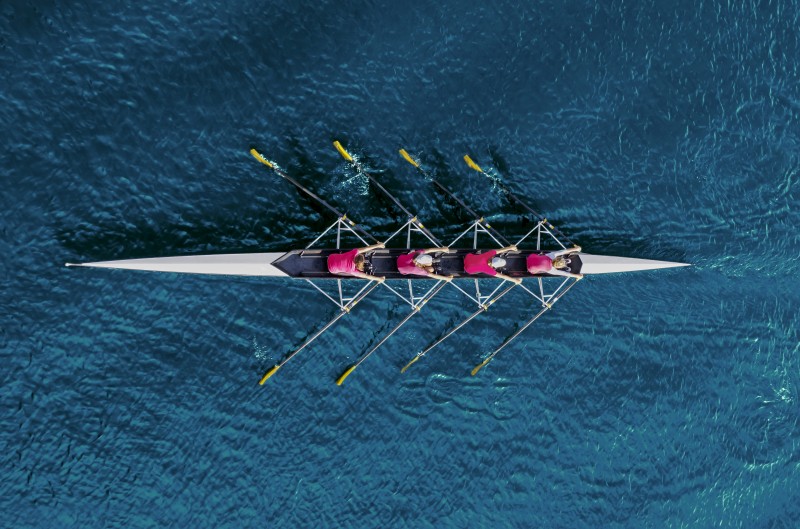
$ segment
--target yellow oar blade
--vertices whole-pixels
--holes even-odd
[[[338,140],[333,142],[334,147],[335,147],[342,157],[349,162],[353,162],[354,161],[351,155],[346,151]]]
[[[263,385],[280,367],[280,365],[276,365],[266,372],[259,382],[259,385]]]
[[[273,164],[269,161],[262,155],[253,148],[249,151],[252,156],[261,163],[271,168],[274,168]]]
[[[482,168],[475,163],[469,156],[470,155],[465,155],[464,158],[465,161],[469,167],[478,172],[483,172]]]
[[[421,358],[421,356],[415,356],[412,360],[401,369],[401,373],[405,373],[405,372],[407,369]]]
[[[407,152],[406,150],[400,148],[399,152],[403,158],[407,161],[412,165],[418,168],[419,168],[419,166],[418,162],[413,159]]]
[[[470,375],[474,376],[486,365],[488,364],[491,359],[491,357],[489,357],[480,364],[473,368]]]
[[[336,384],[340,386],[342,385],[342,384],[349,375],[356,369],[357,365],[352,365],[336,380]]]

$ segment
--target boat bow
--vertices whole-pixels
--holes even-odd
[[[627,272],[643,271],[678,267],[691,266],[685,263],[632,258],[579,253],[582,264],[580,271],[583,274],[597,274]]]
[[[288,275],[271,264],[279,259],[285,253],[250,253],[248,254],[230,254],[183,256],[107,261],[76,264],[67,262],[66,266],[71,266],[165,272],[202,274],[244,276],[286,277]]]

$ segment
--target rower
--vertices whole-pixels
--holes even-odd
[[[569,266],[571,262],[568,255],[581,252],[581,246],[574,246],[574,247],[544,254],[532,254],[527,257],[526,263],[528,272],[534,275],[546,273],[552,275],[576,278],[579,279],[584,276],[580,274],[571,273]]]
[[[518,250],[514,244],[497,250],[491,250],[481,253],[471,253],[467,254],[464,260],[464,269],[467,274],[477,274],[481,273],[519,284],[523,282],[521,278],[514,278],[499,272],[498,270],[506,266],[506,260],[498,255]]]
[[[353,249],[348,252],[329,255],[327,261],[328,271],[333,274],[337,275],[350,276],[375,281],[381,282],[385,281],[385,277],[372,276],[364,272],[365,258],[365,254],[380,248],[385,248],[383,242],[366,247]]]
[[[439,247],[420,250],[414,250],[407,254],[404,254],[398,257],[397,262],[398,271],[404,275],[415,275],[426,276],[431,278],[448,282],[452,280],[452,276],[445,276],[436,274],[433,264],[433,257],[431,254],[439,252],[446,253],[450,252],[449,247]]]

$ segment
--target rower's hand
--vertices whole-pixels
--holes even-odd
[[[385,244],[383,243],[379,243],[375,246],[380,249],[384,249],[385,248]]]
[[[517,285],[518,285],[522,284],[523,280],[520,278],[512,278],[512,281]]]
[[[376,280],[379,283],[384,283],[386,279],[385,277],[381,276],[379,277],[377,277]]]
[[[581,252],[582,250],[583,249],[579,246],[574,246],[572,249],[573,252]]]
[[[510,245],[510,251],[517,252],[519,251],[517,246],[516,245],[512,245],[511,247]]]
[[[450,275],[452,276],[446,276],[443,280],[449,283],[454,279],[454,276]]]
[[[451,251],[449,247],[442,247],[441,250],[444,253],[450,253]]]
[[[584,278],[584,275],[582,274],[575,274],[575,278],[579,280]]]

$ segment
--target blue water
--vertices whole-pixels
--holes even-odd
[[[798,2],[574,2],[340,2],[8,2],[0,3],[0,183],[2,410],[0,417],[0,525],[4,527],[587,527],[800,527],[800,334],[797,311],[800,300],[800,70]],[[64,262],[200,253],[276,251],[306,244],[334,220],[247,154],[252,145],[383,238],[400,225],[399,212],[347,168],[330,145],[336,138],[364,157],[388,187],[446,241],[468,220],[397,156],[399,146],[419,155],[443,182],[512,238],[528,230],[525,217],[460,159],[467,152],[531,202],[588,252],[691,262],[692,269],[588,278],[474,378],[468,371],[536,310],[525,296],[513,294],[401,376],[399,370],[415,352],[473,309],[448,288],[338,388],[333,379],[405,314],[397,299],[380,290],[260,388],[261,373],[336,313],[310,286],[277,280],[215,278],[64,268]]]

